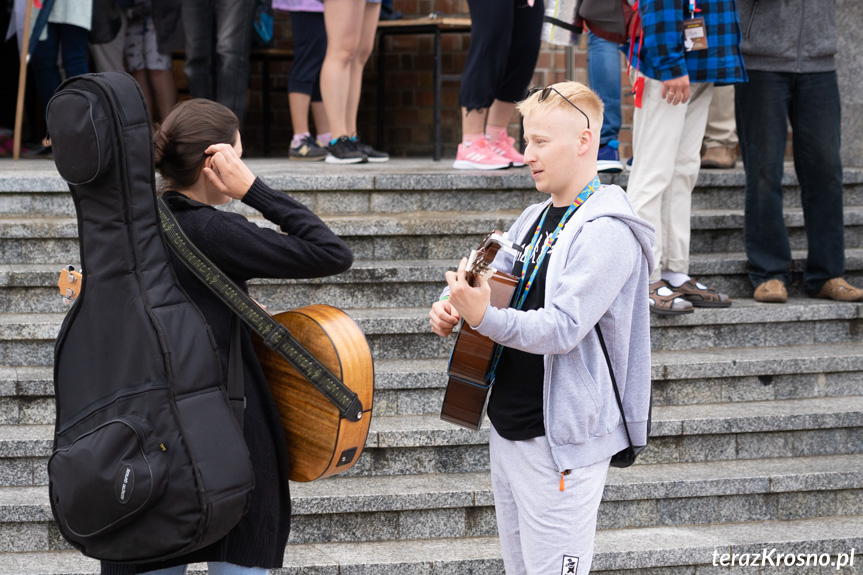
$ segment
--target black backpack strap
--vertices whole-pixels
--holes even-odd
[[[242,430],[244,423],[244,412],[246,402],[244,392],[244,373],[242,355],[241,324],[237,316],[233,315],[231,322],[231,328],[232,334],[230,346],[230,350],[226,388],[231,408]]]
[[[261,337],[266,346],[280,354],[305,378],[321,392],[339,411],[343,417],[353,422],[360,421],[363,411],[363,406],[356,393],[352,391],[297,340],[292,336],[288,330],[265,311],[197,248],[185,234],[168,206],[161,197],[158,202],[161,226],[171,250],[193,274],[197,277],[256,333]]]
[[[632,447],[632,442],[626,421],[625,415],[619,391],[614,374],[612,366],[605,342],[598,322],[595,327],[608,367],[612,382],[617,404],[619,408],[629,444]]]

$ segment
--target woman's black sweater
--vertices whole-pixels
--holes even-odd
[[[260,227],[238,214],[222,211],[190,199],[180,193],[169,191],[163,196],[189,238],[220,268],[245,290],[245,281],[254,278],[308,278],[334,275],[349,269],[353,261],[351,250],[310,210],[285,194],[274,191],[257,178],[242,201],[262,213],[265,218],[277,225],[283,233]],[[188,563],[211,561],[222,561],[244,566],[281,568],[290,528],[290,503],[288,487],[288,458],[283,429],[246,327],[242,324],[242,347],[246,404],[244,432],[255,475],[255,487],[248,512],[231,532],[219,542],[185,556],[164,562],[132,565],[102,563],[102,572],[107,575],[127,575]],[[223,372],[227,375],[233,313],[171,253],[173,267],[180,283],[209,323],[218,346]]]

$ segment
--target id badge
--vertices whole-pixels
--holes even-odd
[[[703,17],[685,19],[683,24],[684,36],[684,46],[686,51],[694,51],[707,49],[708,45]]]

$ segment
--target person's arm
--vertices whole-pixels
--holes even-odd
[[[461,318],[458,311],[449,300],[450,294],[450,287],[449,282],[442,292],[438,301],[432,304],[429,314],[431,328],[432,332],[442,337],[448,337]],[[510,273],[514,262],[514,256],[504,250],[499,250],[490,267],[503,272]],[[523,226],[526,214],[533,216],[535,212],[528,210],[515,221],[506,234],[507,239],[512,242],[517,242]]]
[[[689,97],[689,79],[683,40],[683,28],[684,0],[643,0],[638,3],[643,33],[642,58],[651,63],[658,76],[656,79],[663,83],[662,97],[670,103],[675,104],[687,101]]]
[[[303,204],[286,194],[274,191],[258,178],[241,201],[260,212],[266,219],[277,225],[283,233],[279,233],[248,223],[258,229],[253,231],[260,242],[254,248],[272,253],[271,257],[276,257],[276,250],[285,250],[280,259],[291,258],[291,263],[285,262],[287,267],[300,271],[301,275],[280,275],[275,277],[323,277],[340,273],[350,268],[353,262],[353,254],[346,244],[314,213]]]
[[[203,170],[204,174],[219,191],[230,198],[237,199],[262,213],[266,219],[279,226],[283,233],[260,227],[240,215],[223,212],[215,213],[204,229],[204,245],[200,247],[228,274],[243,280],[257,277],[284,278],[303,278],[322,277],[337,274],[349,269],[353,262],[353,253],[326,225],[320,218],[302,204],[289,196],[272,190],[251,172],[232,147],[226,144],[216,144],[205,150],[210,157]]]
[[[563,354],[574,348],[608,310],[623,287],[635,272],[641,257],[641,247],[625,222],[611,218],[601,218],[586,224],[570,248],[563,271],[554,284],[547,283],[546,290],[553,290],[549,306],[537,310],[521,311],[510,308],[500,310],[488,305],[475,329],[480,333],[505,346],[536,354]],[[466,321],[472,312],[465,313],[466,308],[459,308]],[[613,256],[602,246],[614,246]],[[460,306],[458,299],[453,305]]]

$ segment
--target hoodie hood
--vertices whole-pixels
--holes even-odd
[[[655,229],[653,225],[637,216],[624,190],[616,185],[604,185],[583,204],[579,211],[582,211],[583,223],[602,217],[613,217],[626,223],[635,236],[647,260],[649,273],[654,270],[655,264],[652,248],[655,241]],[[591,202],[594,196],[602,196],[602,201]]]
[[[617,185],[603,185],[576,211],[561,233],[576,234],[584,224],[593,220],[605,217],[615,218],[625,223],[630,229],[636,238],[648,263],[648,274],[653,272],[655,264],[652,248],[655,241],[655,229],[653,225],[637,216],[629,201],[625,191]],[[541,203],[533,205],[525,211],[524,220],[529,225],[537,219],[541,211],[551,203],[551,199]]]

